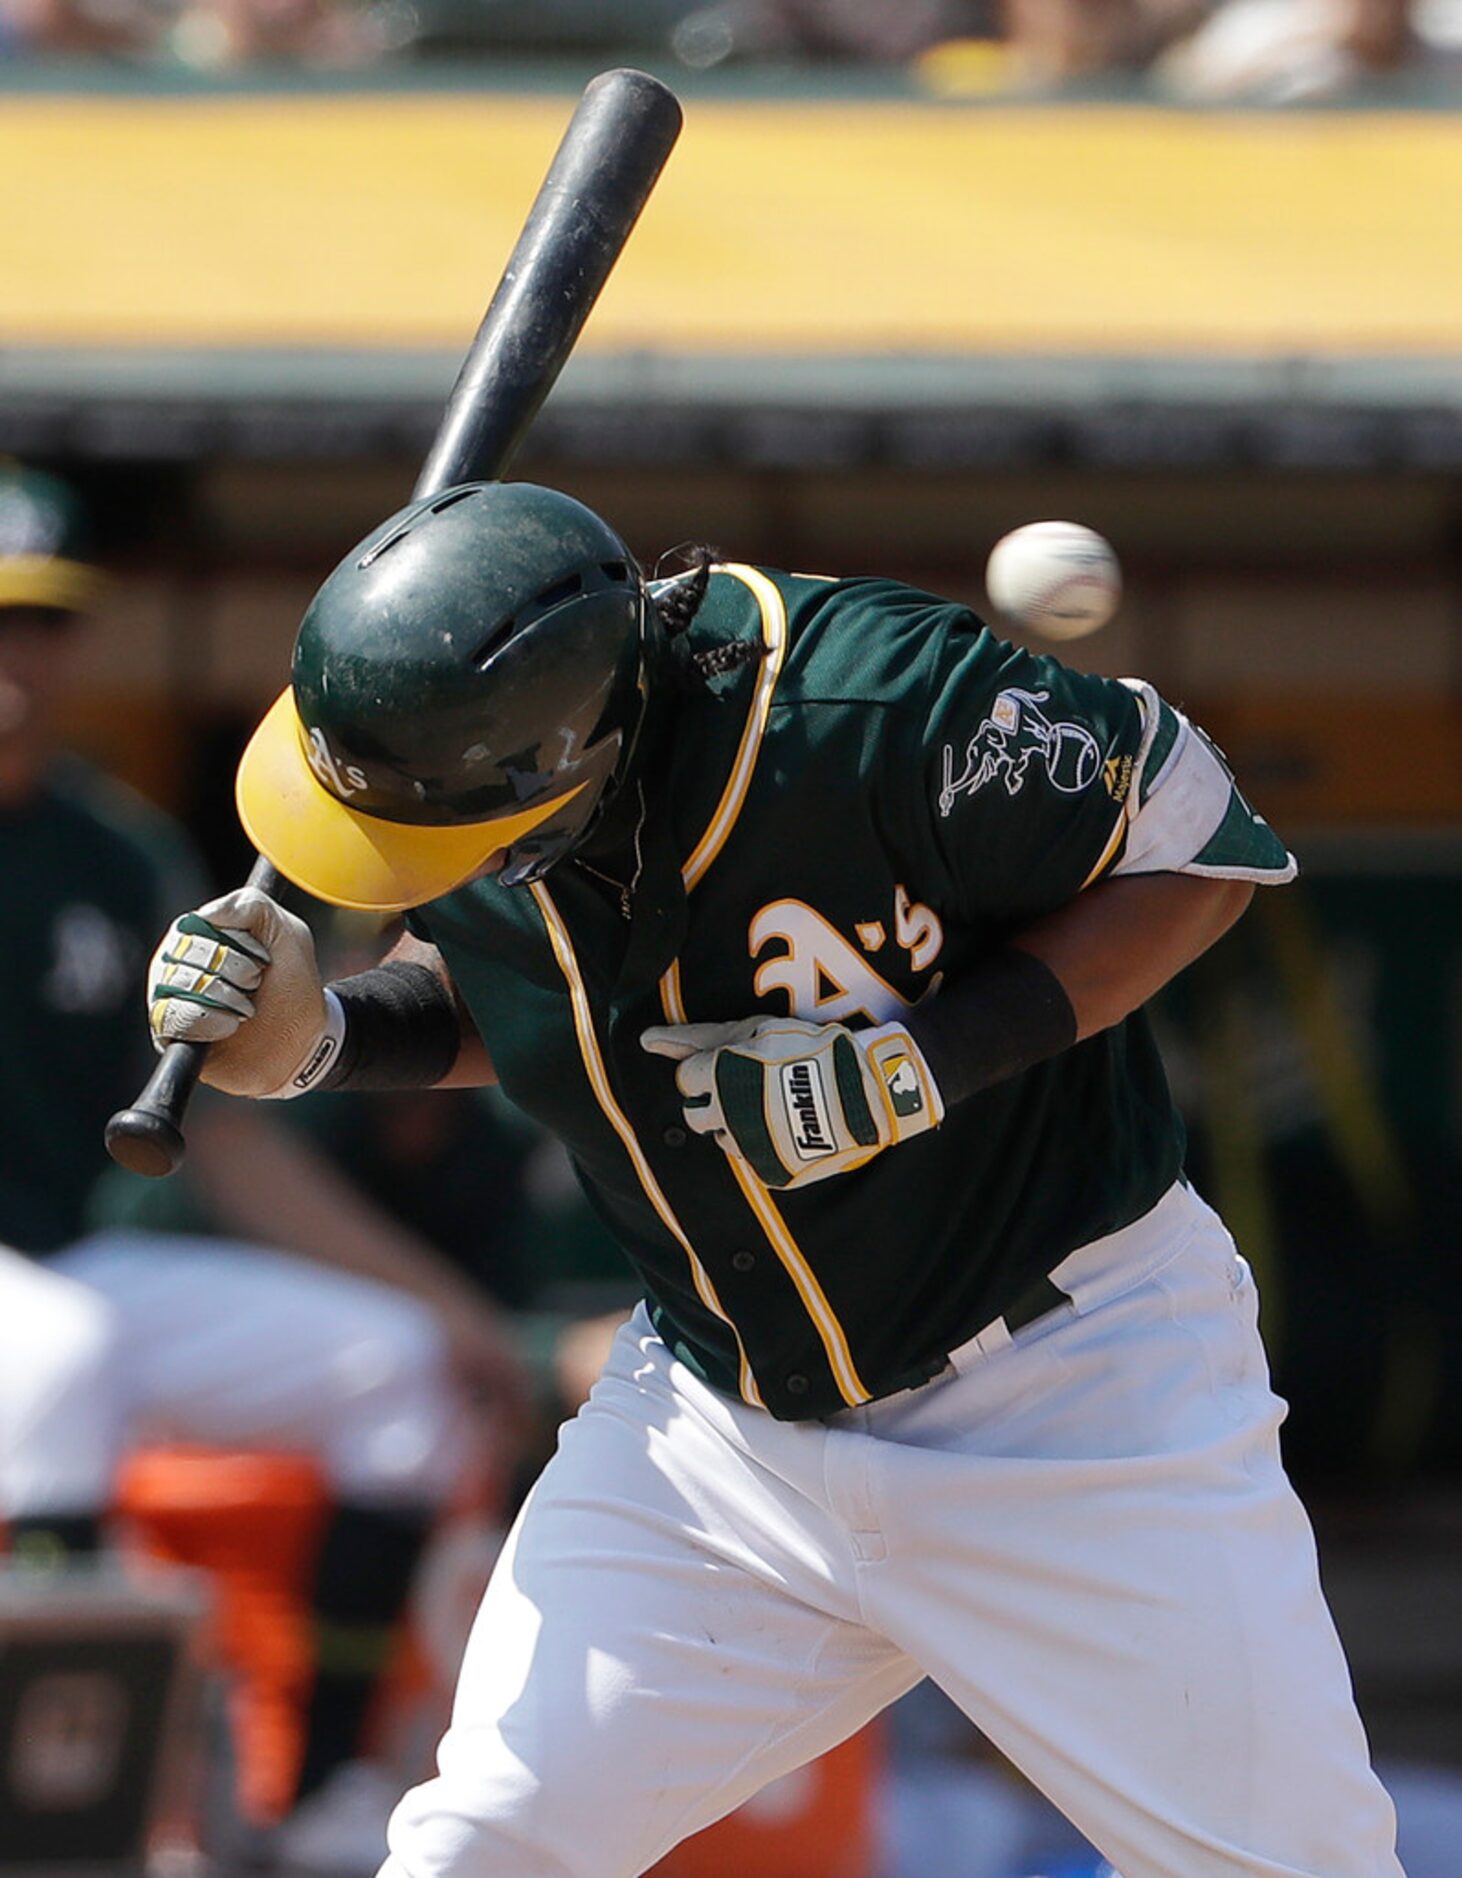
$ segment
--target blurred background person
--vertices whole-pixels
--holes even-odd
[[[1334,96],[1427,62],[1428,42],[1416,31],[1414,0],[1221,0],[1188,37],[1171,46],[1156,63],[1155,78],[1176,96],[1195,101],[1230,99],[1281,104]]]
[[[1144,67],[1164,44],[1203,16],[1207,0],[1002,0],[1001,17],[1012,77],[1017,84],[1041,88]]]
[[[258,62],[286,62],[307,67],[350,68],[369,62],[387,49],[385,8],[362,0],[0,0],[0,59],[26,56],[137,59],[209,71]]]
[[[682,44],[714,43],[713,30],[719,26],[725,47],[741,58],[788,58],[886,63],[908,61],[938,42],[952,38],[982,35],[994,28],[996,0],[911,0],[893,8],[876,0],[733,0],[729,4],[707,9],[700,25],[683,29]]]
[[[1002,0],[1002,29],[1013,82],[1039,88],[1122,75],[1142,75],[1157,94],[1192,102],[1229,100],[1282,105],[1336,96],[1409,72],[1440,69],[1449,62],[1443,48],[1449,27],[1447,0],[1430,9],[1414,0]],[[1455,35],[1458,23],[1454,12],[1449,30]]]
[[[0,59],[53,54],[87,56],[137,52],[151,49],[158,39],[158,19],[145,0],[0,0]]]
[[[297,1796],[316,1818],[367,1784],[355,1766],[366,1711],[428,1532],[468,1471],[509,1469],[525,1431],[526,1383],[511,1335],[489,1295],[378,1206],[303,1137],[226,1102],[199,1108],[192,1176],[211,1207],[212,1236],[177,1237],[133,1227],[88,1231],[107,1115],[134,1095],[147,1050],[134,1013],[144,965],[191,859],[177,829],[133,795],[54,747],[54,721],[98,576],[81,546],[78,504],[58,480],[13,467],[0,475],[0,863],[7,886],[0,907],[0,1333],[0,1508],[13,1561],[32,1567],[95,1550],[103,1533],[118,1463],[130,1446],[161,1440],[280,1447],[316,1459],[333,1502],[315,1573],[313,1604],[319,1648]]]

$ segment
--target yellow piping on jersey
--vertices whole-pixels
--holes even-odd
[[[791,1278],[823,1344],[833,1376],[846,1404],[855,1406],[873,1399],[856,1369],[844,1330],[804,1255],[796,1243],[772,1197],[747,1164],[734,1155],[728,1157],[730,1168],[785,1270]]]
[[[1130,793],[1120,807],[1114,828],[1100,856],[1078,891],[1083,891],[1103,874],[1116,856],[1130,820],[1138,807],[1139,797],[1138,783],[1142,765],[1159,721],[1156,715],[1149,724],[1147,701],[1139,681],[1122,680],[1132,689],[1140,720],[1144,728],[1132,774]]]
[[[831,1370],[846,1403],[851,1407],[872,1399],[858,1375],[845,1334],[809,1264],[788,1229],[769,1192],[745,1164],[733,1156],[728,1156],[730,1167],[767,1238],[794,1285],[822,1341]],[[662,1006],[668,1023],[683,1024],[689,1021],[680,995],[678,960],[661,979]]]
[[[762,636],[767,650],[759,671],[757,688],[728,781],[709,824],[683,868],[683,881],[687,893],[697,884],[719,852],[741,812],[765,731],[772,699],[785,659],[789,635],[785,600],[773,582],[758,569],[742,564],[726,564],[713,570],[729,574],[746,586],[757,600],[761,614]]]
[[[756,690],[728,781],[706,830],[681,871],[687,895],[703,877],[730,834],[743,807],[766,730],[772,698],[785,661],[789,637],[786,603],[776,585],[759,569],[735,562],[717,568],[744,584],[758,601],[765,652]],[[872,1399],[857,1372],[844,1331],[807,1260],[788,1229],[768,1191],[742,1163],[731,1156],[730,1165],[771,1246],[794,1285],[820,1337],[839,1391],[850,1407]],[[674,961],[661,979],[661,1004],[668,1023],[682,1024],[688,1021],[682,994],[679,960]]]
[[[669,965],[660,982],[660,990],[662,1009],[667,1023],[682,1024],[688,1021],[681,992],[680,964],[678,957]]]
[[[1126,813],[1122,810],[1118,816],[1114,829],[1100,857],[1083,882],[1079,891],[1083,891],[1092,884],[1103,874],[1114,858],[1119,848],[1126,829],[1127,821]]]
[[[627,1118],[615,1100],[593,1025],[591,1007],[569,934],[545,886],[534,881],[529,888],[540,910],[555,957],[569,987],[575,1029],[580,1051],[595,1098],[626,1149],[647,1199],[687,1255],[695,1288],[704,1306],[731,1329],[738,1349],[739,1387],[743,1399],[752,1406],[764,1407],[736,1327],[721,1305],[712,1282],[648,1164]]]

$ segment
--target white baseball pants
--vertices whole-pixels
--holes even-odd
[[[1309,1524],[1281,1469],[1276,1437],[1284,1406],[1269,1390],[1252,1279],[1217,1216],[1178,1186],[1143,1220],[1072,1255],[1054,1277],[1075,1301],[1010,1338],[1000,1323],[963,1348],[933,1383],[822,1423],[784,1424],[717,1395],[672,1359],[642,1313],[622,1332],[603,1377],[525,1506],[486,1595],[467,1651],[437,1777],[407,1795],[394,1814],[381,1878],[633,1878],[677,1842],[854,1730],[927,1672],[1128,1878],[1397,1878],[1393,1807],[1372,1773],[1343,1658],[1320,1591]]]
[[[226,1445],[271,1445],[313,1454],[336,1495],[366,1505],[429,1506],[448,1497],[465,1456],[462,1409],[449,1380],[439,1331],[425,1305],[386,1286],[282,1253],[223,1240],[117,1231],[98,1234],[40,1264],[0,1247],[0,1518],[106,1508],[119,1453],[139,1440],[183,1440]]]

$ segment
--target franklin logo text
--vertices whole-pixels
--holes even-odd
[[[835,1149],[831,1136],[820,1072],[816,1064],[808,1059],[781,1066],[782,1094],[795,1150],[802,1160],[813,1160],[833,1153]]]

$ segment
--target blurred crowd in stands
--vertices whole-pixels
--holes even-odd
[[[0,56],[95,55],[211,70],[273,62],[347,71],[390,59],[598,55],[698,69],[737,64],[908,66],[917,81],[940,95],[1025,94],[1135,80],[1176,101],[1293,102],[1334,97],[1402,75],[1451,73],[1462,63],[1462,0],[901,0],[603,0],[238,0],[0,0]]]

